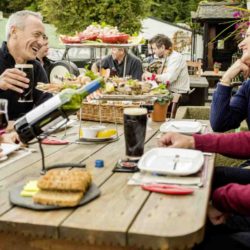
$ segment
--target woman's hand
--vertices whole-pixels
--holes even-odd
[[[248,65],[244,62],[244,58],[242,56],[242,58],[237,60],[224,74],[221,80],[221,83],[224,85],[230,85],[231,82],[233,78],[234,78],[241,72],[242,72],[245,79],[250,75],[250,69]]]
[[[12,133],[7,133],[0,136],[0,143],[5,143],[12,144],[16,143],[16,144],[20,143],[20,140],[17,133],[15,132],[10,132]],[[0,145],[0,160],[4,160],[7,159],[7,156],[3,154],[1,147]]]
[[[210,204],[208,208],[208,217],[212,224],[215,225],[219,225],[225,223],[227,216],[226,214],[221,212],[214,207]]]
[[[188,136],[173,132],[168,132],[161,137],[158,143],[159,146],[163,147],[178,148],[182,148],[193,149],[195,148],[195,144],[193,136]]]
[[[7,133],[2,135],[0,138],[0,143],[16,143],[16,144],[20,143],[20,140],[18,134],[15,132],[10,132],[12,133]]]

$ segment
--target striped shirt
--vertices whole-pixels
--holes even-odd
[[[170,84],[169,88],[171,92],[178,93],[186,93],[190,91],[190,80],[188,72],[188,68],[186,62],[183,55],[175,51],[174,51],[165,59],[165,64],[166,72],[163,72],[160,77],[161,81],[165,83],[169,82]]]

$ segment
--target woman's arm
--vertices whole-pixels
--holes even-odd
[[[236,213],[241,215],[250,216],[250,184],[246,185],[236,184],[237,183],[232,183],[225,186],[219,188],[215,190],[212,196],[212,202],[215,207],[220,211],[222,211],[226,213]]]
[[[205,134],[201,135],[199,134],[195,134],[193,135],[195,142],[195,149],[197,149],[202,151],[218,153],[232,157],[237,158],[248,159],[250,156],[250,132],[248,131],[246,132],[233,133],[219,134]]]

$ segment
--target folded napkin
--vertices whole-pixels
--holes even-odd
[[[144,172],[139,172],[134,174],[128,181],[128,185],[138,185],[156,183],[170,184],[189,185],[200,187],[203,185],[202,175],[181,176],[166,176],[158,175],[143,171]]]

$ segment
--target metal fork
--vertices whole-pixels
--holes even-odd
[[[181,157],[177,154],[176,156],[175,154],[174,163],[173,170],[176,170],[177,162],[179,161],[179,157]]]

